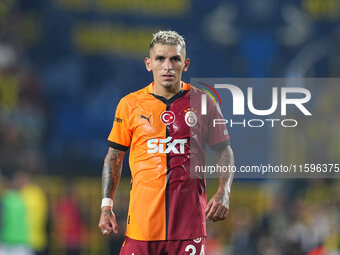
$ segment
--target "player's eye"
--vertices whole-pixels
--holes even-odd
[[[177,62],[177,61],[181,61],[181,58],[178,56],[174,56],[176,57],[172,57],[171,60]]]
[[[163,61],[165,58],[162,56],[158,56],[157,55],[156,60],[161,61]]]

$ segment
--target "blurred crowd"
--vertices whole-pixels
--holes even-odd
[[[215,255],[221,254],[236,255],[241,254],[252,255],[340,255],[340,204],[339,198],[340,192],[338,180],[322,179],[281,180],[283,179],[260,183],[236,184],[232,193],[230,213],[226,221],[219,224],[208,224],[208,254]],[[260,190],[264,191],[261,196],[256,193]],[[249,189],[253,189],[253,193],[249,194]],[[242,188],[247,190],[242,192]]]
[[[12,37],[7,40],[0,40],[0,198],[0,255],[25,255],[35,254],[39,255],[50,254],[51,236],[61,249],[60,254],[74,255],[81,254],[82,233],[84,226],[80,207],[77,200],[69,189],[72,185],[68,183],[64,183],[65,192],[60,192],[58,198],[54,199],[53,204],[47,203],[52,194],[47,194],[46,190],[36,184],[36,176],[46,176],[47,172],[46,153],[46,141],[48,121],[48,104],[38,77],[32,67],[20,53],[20,47]],[[61,224],[57,224],[51,219],[62,219]]]
[[[38,255],[59,254],[71,255],[92,254],[88,252],[94,242],[89,237],[89,222],[92,220],[97,220],[97,215],[90,215],[89,210],[80,198],[78,186],[68,179],[52,180],[54,177],[40,177],[40,181],[37,181],[37,177],[32,176],[28,171],[16,169],[5,174],[0,191],[0,255]],[[100,250],[93,254],[101,254]]]
[[[276,180],[256,182],[248,181],[235,181],[232,191],[230,211],[226,221],[218,223],[208,223],[207,255],[315,255],[340,255],[340,205],[339,201],[340,193],[339,180],[323,179],[315,179],[285,180]],[[94,254],[118,254],[123,239],[128,202],[129,188],[129,179],[121,179],[120,189],[115,200],[116,208],[116,214],[120,230],[119,235],[106,238],[101,235],[97,228],[99,213],[98,205],[100,202],[98,196],[101,183],[99,178],[78,179],[73,181],[47,176],[32,179],[26,172],[18,171],[15,175],[11,175],[2,186],[1,199],[0,251],[5,248],[5,255],[35,254],[63,254],[67,255]],[[208,185],[208,193],[212,193],[215,189],[214,185]]]
[[[0,45],[0,57],[2,61],[0,68],[0,141],[1,145],[0,150],[0,157],[1,167],[5,168],[17,166],[35,172],[41,172],[45,169],[44,144],[44,139],[46,135],[47,115],[47,106],[41,88],[39,81],[34,72],[28,68],[24,67],[21,63],[22,60],[16,57],[15,49],[8,46]],[[6,53],[8,58],[5,63]]]
[[[46,228],[47,220],[47,201],[46,196],[40,187],[31,182],[29,174],[25,171],[19,171],[13,170],[6,174],[4,188],[2,192],[0,208],[1,223],[0,224],[0,239],[1,243],[0,250],[0,255],[12,255],[16,254],[20,255],[41,254],[46,254],[47,242]]]
[[[41,173],[45,168],[44,144],[45,142],[47,122],[47,105],[40,81],[39,76],[34,69],[25,50],[28,42],[25,36],[28,31],[23,18],[15,8],[16,2],[5,1],[0,3],[0,27],[1,31],[0,36],[0,145],[0,168],[7,169],[18,168],[28,170],[35,173]]]
[[[17,28],[16,24],[13,19],[8,19],[14,22],[10,28],[6,27],[6,22],[1,22],[2,31],[0,43],[0,175],[0,189],[1,193],[0,216],[0,239],[1,243],[0,254],[29,254],[33,251],[40,255],[46,248],[46,232],[45,228],[47,216],[47,204],[45,192],[31,182],[30,174],[42,174],[46,168],[44,152],[44,142],[47,119],[46,114],[46,106],[39,81],[35,73],[30,66],[20,54],[20,46],[15,36],[7,36],[19,34],[9,31]]]
[[[240,208],[234,208],[232,220],[232,232],[227,254],[272,255],[302,255],[307,254],[332,255],[339,254],[340,250],[339,241],[340,226],[339,217],[340,213],[339,200],[339,180],[333,181],[325,179],[315,179],[303,180],[294,180],[286,181],[282,180],[269,182],[267,184],[267,192],[272,196],[268,205],[260,216],[254,219],[252,214],[246,207]]]

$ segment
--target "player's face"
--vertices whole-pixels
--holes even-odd
[[[187,71],[190,62],[188,58],[185,58],[185,50],[180,46],[165,45],[159,44],[155,44],[153,48],[150,51],[150,57],[145,59],[146,68],[150,73],[152,70],[155,84],[163,86],[165,88],[171,88],[175,86],[180,86],[181,77],[183,72]]]

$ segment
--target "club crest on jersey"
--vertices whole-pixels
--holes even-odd
[[[175,116],[174,112],[170,111],[164,111],[160,116],[161,121],[166,125],[168,125],[172,124],[175,120]]]
[[[197,123],[197,116],[194,110],[193,110],[189,108],[186,111],[185,109],[186,114],[185,115],[185,120],[186,124],[190,127],[194,127]]]

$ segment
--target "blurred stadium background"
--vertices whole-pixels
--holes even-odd
[[[123,238],[129,191],[129,173],[127,160],[124,164],[123,176],[115,202],[121,234],[108,238],[102,237],[97,226],[100,212],[102,163],[107,149],[106,140],[112,124],[115,107],[121,97],[148,84],[153,77],[145,71],[143,59],[147,55],[151,34],[159,30],[170,29],[178,31],[187,40],[187,54],[191,61],[189,72],[182,79],[187,81],[194,77],[338,77],[340,73],[340,2],[336,0],[245,0],[241,1],[221,0],[200,1],[186,0],[143,1],[131,0],[54,0],[48,1],[0,0],[0,165],[1,169],[0,190],[2,204],[1,211],[0,239],[2,244],[28,244],[34,249],[50,255],[77,254],[89,255],[102,254],[117,254]],[[231,211],[226,221],[208,225],[208,254],[266,255],[329,254],[340,254],[340,188],[338,179],[289,179],[257,180],[236,180],[232,188]],[[339,88],[325,90],[320,89],[314,106],[323,118],[314,120],[314,125],[288,132],[278,130],[274,133],[244,134],[242,130],[230,130],[236,162],[269,162],[272,154],[280,162],[300,161],[308,163],[319,162],[338,163],[340,158],[340,137]],[[210,196],[216,188],[216,182],[209,180],[208,191]],[[262,144],[261,150],[257,150],[256,144]]]

